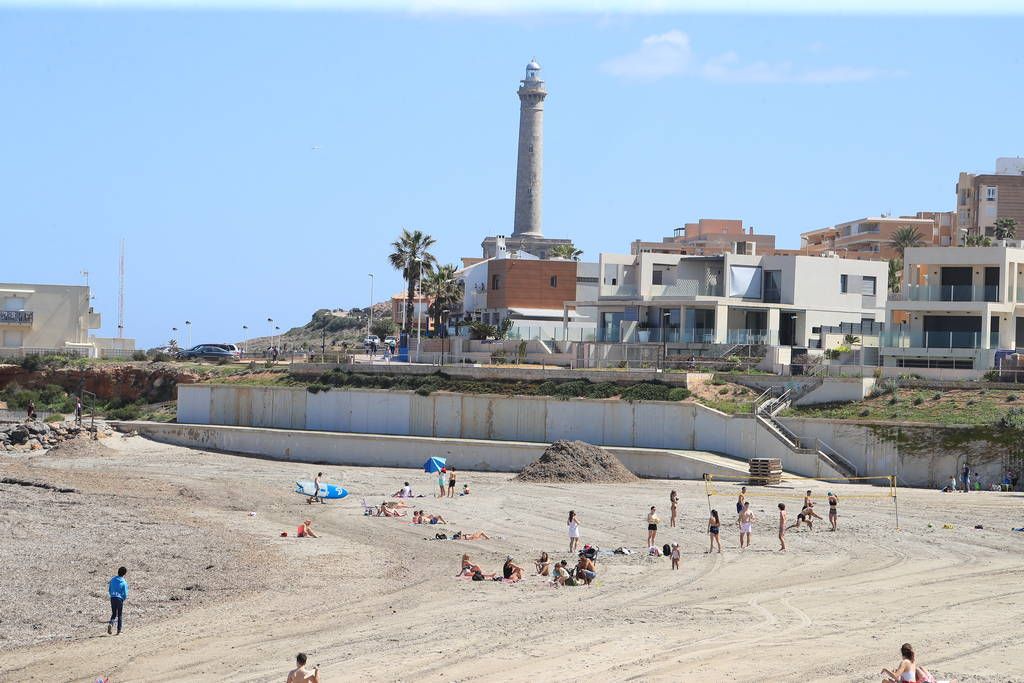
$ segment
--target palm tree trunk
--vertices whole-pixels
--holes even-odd
[[[408,270],[407,298],[405,305],[406,309],[405,334],[411,334],[413,324],[415,288],[416,282],[411,266]]]

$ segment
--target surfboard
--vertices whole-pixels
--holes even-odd
[[[348,491],[342,487],[331,484],[320,484],[319,497],[323,499],[340,499],[348,496]],[[295,492],[309,497],[313,497],[315,483],[311,480],[296,481]]]

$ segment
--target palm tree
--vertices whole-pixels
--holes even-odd
[[[888,288],[891,293],[899,293],[902,278],[903,262],[899,259],[892,259],[888,261]]]
[[[908,226],[900,226],[894,232],[890,244],[898,253],[901,259],[904,257],[906,248],[917,247],[924,244],[924,239],[922,235],[916,227]]]
[[[579,261],[582,254],[582,250],[578,249],[572,244],[559,244],[550,248],[548,253],[550,258],[563,258],[569,260]]]
[[[990,237],[983,235],[975,234],[965,235],[964,242],[964,247],[987,247],[992,246],[992,241]]]
[[[403,228],[399,238],[391,244],[394,251],[387,257],[393,268],[401,271],[407,282],[407,295],[405,305],[405,332],[410,332],[413,324],[413,305],[416,288],[423,270],[431,270],[436,262],[435,257],[427,250],[435,244],[434,238],[418,230],[410,231]]]
[[[433,318],[436,330],[442,328],[444,311],[453,312],[463,299],[464,282],[454,276],[457,269],[455,265],[448,264],[440,266],[430,272],[425,278],[422,289],[425,294],[432,299],[429,308],[429,312]]]
[[[1009,239],[1015,239],[1015,236],[1017,223],[1015,219],[1007,217],[999,217],[995,222],[995,237],[1000,240]]]

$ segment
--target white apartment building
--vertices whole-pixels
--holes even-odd
[[[975,371],[977,375],[993,367],[998,351],[1012,352],[1024,346],[1024,248],[1005,246],[950,248],[925,247],[906,249],[902,292],[890,296],[886,309],[886,331],[882,338],[880,351],[884,365],[913,368],[944,368]]]
[[[689,256],[646,252],[633,255],[602,254],[600,260],[600,292],[596,304],[598,315],[598,341],[679,344],[753,344],[804,347],[816,347],[821,326],[880,321],[884,315],[886,305],[887,264],[883,262],[801,255],[744,255],[728,253],[711,256]]]
[[[0,283],[0,356],[16,357],[30,354],[63,353],[71,352],[90,357],[102,356],[105,350],[116,349],[129,351],[135,347],[132,339],[102,339],[90,336],[90,330],[98,329],[101,324],[100,314],[93,311],[90,302],[90,289],[86,286]]]

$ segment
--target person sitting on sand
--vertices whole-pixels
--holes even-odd
[[[566,560],[562,560],[555,565],[552,583],[557,586],[571,585],[575,585],[575,583],[572,579],[568,569]]]
[[[312,530],[311,525],[311,520],[305,520],[304,523],[298,526],[297,535],[300,538],[306,537],[311,538],[318,538],[318,535]]]
[[[589,558],[581,554],[576,567],[576,577],[583,580],[586,585],[590,586],[596,575],[596,568],[593,561]]]
[[[459,496],[463,496],[470,495],[470,491],[468,483],[465,483],[462,491]]]
[[[513,559],[511,556],[507,556],[506,560],[503,566],[503,576],[505,580],[517,581],[521,580],[523,575],[523,569],[519,566],[513,563]]]
[[[457,575],[457,577],[468,576],[473,576],[480,574],[483,578],[492,579],[497,575],[495,574],[485,574],[480,566],[472,563],[468,555],[469,554],[463,554],[461,561],[461,567],[460,571]]]
[[[408,481],[405,481],[402,489],[391,495],[392,497],[399,498],[414,498],[413,494],[412,489]]]
[[[299,653],[296,657],[296,668],[289,672],[286,683],[320,683],[319,671],[319,667],[314,667],[311,672],[306,668],[307,656],[305,653]]]
[[[457,532],[453,535],[452,540],[466,540],[470,541],[481,540],[490,540],[490,537],[481,531],[470,533]]]
[[[428,515],[422,510],[414,512],[412,520],[413,523],[418,524],[447,524],[447,521],[440,515]]]
[[[917,665],[915,662],[915,654],[912,647],[909,643],[904,643],[901,647],[901,661],[894,672],[884,668],[880,671],[884,675],[883,683],[902,682],[914,682],[918,680]]]
[[[534,561],[536,565],[538,575],[545,576],[549,576],[550,572],[551,563],[547,552],[542,552],[540,558]]]

